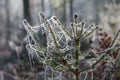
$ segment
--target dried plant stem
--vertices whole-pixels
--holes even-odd
[[[106,53],[102,55],[98,60],[99,61],[97,61],[91,66],[93,67],[103,60],[107,54],[108,55],[114,48],[115,50],[116,46],[112,47],[120,32],[120,31],[119,29],[115,36],[112,42],[111,41],[110,47],[106,50],[102,51]],[[119,51],[119,48],[118,49]]]
[[[120,28],[116,34],[112,42],[111,41],[110,48],[107,49],[99,53],[106,53],[102,55],[93,65],[87,68],[84,69],[82,70],[80,72],[82,72],[95,67],[100,62],[105,58],[106,55],[108,55],[112,50],[114,50],[115,48],[117,48],[117,50],[120,50],[120,47],[117,46],[113,46],[113,45],[116,39],[116,40],[120,32]],[[112,46],[113,46],[113,47]]]

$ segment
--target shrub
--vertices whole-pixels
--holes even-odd
[[[117,51],[117,55],[119,53],[120,45],[120,44],[115,42],[117,37],[118,37],[120,30],[117,33],[115,37],[116,38],[111,39],[111,40],[105,49],[98,51],[94,50],[96,49],[94,46],[94,49],[90,48],[89,49],[85,49],[85,51],[82,50],[82,42],[87,40],[91,34],[92,35],[95,31],[101,30],[100,29],[99,27],[94,25],[94,24],[89,26],[88,28],[85,28],[86,25],[83,22],[79,23],[78,22],[78,16],[76,13],[74,16],[72,24],[68,28],[66,27],[54,16],[49,19],[43,14],[45,13],[40,13],[40,25],[35,27],[30,26],[29,23],[25,20],[24,19],[23,24],[25,28],[28,33],[28,43],[26,46],[28,50],[32,55],[36,54],[39,61],[46,65],[48,65],[54,70],[61,72],[65,72],[69,75],[73,74],[72,75],[74,76],[71,76],[71,80],[84,80],[91,79],[100,80],[102,79],[107,80],[103,78],[105,76],[99,77],[95,77],[94,74],[97,69],[100,65],[103,66],[105,66],[100,64],[108,64],[110,67],[110,64],[113,66],[108,69],[108,67],[104,67],[103,71],[100,73],[107,75],[107,73],[105,73],[106,70],[111,71],[114,66],[110,63],[114,63],[118,64],[117,62],[118,58],[114,59],[111,56],[113,52],[113,51]],[[56,80],[63,80],[63,78],[60,78],[59,76],[55,76],[55,74],[54,74],[51,79]],[[108,75],[112,75],[112,73],[111,73]],[[85,46],[83,47],[88,47],[86,46]]]

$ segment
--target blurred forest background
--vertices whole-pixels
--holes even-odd
[[[38,65],[33,65],[34,68],[28,67],[32,64],[30,64],[29,57],[27,53],[25,48],[26,38],[26,32],[21,22],[22,22],[23,19],[27,19],[31,25],[37,25],[39,24],[38,15],[39,12],[44,12],[47,16],[49,18],[52,16],[57,16],[64,25],[69,26],[69,24],[72,20],[74,12],[79,14],[79,20],[88,23],[86,24],[95,23],[96,25],[100,25],[103,26],[111,35],[115,35],[114,34],[119,27],[120,29],[120,0],[0,0],[0,80],[20,80],[18,79],[23,80],[39,80],[37,74],[36,76],[37,71],[41,71],[43,69],[40,67],[41,63],[33,63]],[[33,73],[34,71],[35,73],[35,74]],[[22,79],[25,78],[27,79]],[[31,72],[32,70],[32,74]]]

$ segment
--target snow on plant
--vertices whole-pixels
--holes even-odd
[[[76,14],[75,13],[73,21],[69,28],[66,27],[54,16],[49,19],[43,14],[45,13],[40,13],[40,25],[35,27],[33,27],[25,20],[24,19],[23,24],[25,28],[28,33],[28,40],[27,49],[33,54],[35,53],[40,62],[41,62],[46,65],[48,65],[54,70],[69,72],[75,76],[70,79],[73,80],[87,80],[89,76],[89,78],[93,79],[93,75],[94,74],[90,73],[92,75],[88,76],[89,72],[93,72],[90,70],[94,70],[97,64],[98,65],[112,50],[116,49],[116,50],[120,49],[120,48],[118,45],[114,44],[117,37],[120,31],[120,29],[117,34],[113,40],[108,48],[100,52],[101,53],[105,53],[99,56],[95,53],[88,50],[89,51],[82,52],[81,48],[80,50],[81,44],[81,42],[85,40],[95,31],[100,28],[98,26],[92,25],[87,28],[84,27],[86,26],[85,24],[81,22],[80,24],[78,21],[78,15]],[[60,74],[56,76],[54,74],[50,80],[63,80],[65,79],[59,77],[63,75],[60,72]],[[84,56],[88,56],[89,55],[94,55],[94,57],[88,58]],[[46,44],[42,43],[45,42],[46,42]],[[44,78],[45,80],[47,79],[45,78]],[[32,43],[31,41],[32,38]]]

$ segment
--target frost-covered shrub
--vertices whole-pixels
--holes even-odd
[[[116,39],[119,34],[120,30],[117,33],[115,37],[116,38],[111,39],[110,43],[106,48],[101,51],[96,51],[94,46],[92,50],[92,48],[88,49],[90,50],[82,51],[81,45],[83,41],[86,41],[91,34],[94,34],[94,31],[99,30],[101,29],[97,26],[93,25],[91,25],[87,28],[84,27],[86,26],[85,24],[81,22],[80,24],[78,21],[78,17],[76,13],[74,16],[73,21],[71,25],[68,28],[66,27],[54,16],[49,19],[42,13],[40,13],[40,25],[34,27],[30,26],[28,22],[25,20],[23,21],[23,25],[24,25],[26,30],[28,33],[28,43],[26,46],[31,56],[36,55],[39,61],[46,65],[45,70],[45,71],[40,73],[40,77],[41,76],[43,75],[42,79],[47,80],[86,80],[91,79],[100,80],[104,78],[99,79],[101,78],[94,76],[94,73],[99,65],[104,61],[108,63],[109,66],[111,62],[116,62],[116,60],[112,61],[110,56],[112,53],[112,52],[116,50],[119,54],[120,45],[119,43],[115,44]],[[105,73],[105,70],[108,71],[110,70],[108,69],[103,69]],[[98,54],[101,53],[101,55]],[[88,46],[83,46],[86,47]],[[49,72],[48,70],[49,68]]]

